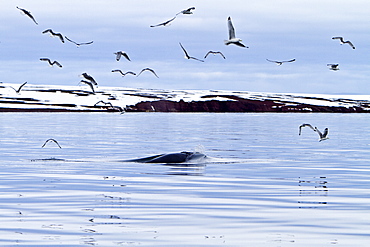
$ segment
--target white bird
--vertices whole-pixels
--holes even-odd
[[[15,87],[10,86],[14,91],[15,89],[15,92],[19,94],[24,85],[28,83],[26,82],[24,82],[24,83],[20,85],[18,89],[13,88]]]
[[[222,52],[218,51],[214,52],[216,51],[208,51],[206,55],[205,54],[204,58],[208,58],[206,57],[210,54],[214,54],[215,55],[216,54],[220,54],[225,60],[226,58],[223,54]]]
[[[117,69],[110,71],[113,72],[118,72],[123,76],[128,75],[126,74],[131,74],[135,76],[137,74],[131,71],[128,71],[124,73],[124,72],[121,71],[123,70]]]
[[[83,73],[81,76],[86,79],[90,81],[92,84],[97,85],[98,85],[94,78],[90,75],[86,74],[88,73]]]
[[[250,48],[241,43],[242,40],[240,38],[236,38],[235,34],[235,30],[232,23],[231,18],[232,17],[228,17],[228,25],[229,35],[229,39],[224,41],[225,43],[225,45],[234,44],[241,47]]]
[[[183,10],[176,14],[176,15],[183,14],[193,14],[192,10],[195,10],[195,7],[190,7],[190,8]]]
[[[95,93],[94,86],[92,82],[90,81],[81,80],[80,83],[83,83],[88,85],[88,87],[89,85],[92,91],[94,95]]]
[[[166,26],[171,24],[170,23],[174,20],[175,20],[176,16],[162,23],[155,25],[151,25],[150,27]]]
[[[140,72],[137,76],[137,77],[140,76],[141,73],[145,71],[149,71],[153,73],[157,78],[159,78],[153,69],[147,68],[145,68],[140,71]]]
[[[329,139],[327,136],[328,134],[328,128],[325,128],[324,132],[322,133],[319,131],[317,127],[313,128],[312,125],[308,124],[303,124],[299,126],[299,135],[301,135],[301,129],[304,127],[308,127],[312,129],[314,131],[318,133],[320,138],[319,140],[321,143],[321,141]]]
[[[119,61],[121,57],[122,56],[123,56],[129,61],[131,61],[127,53],[122,51],[119,51],[114,53],[116,56],[116,60]]]
[[[329,69],[334,71],[341,70],[338,68],[339,64],[327,64],[328,67],[329,65]]]
[[[48,58],[40,58],[41,61],[47,61],[50,67],[53,67],[53,65],[57,65],[58,67],[62,68],[62,65],[57,61],[50,62],[52,61]]]
[[[48,33],[49,33],[51,37],[55,37],[55,36],[59,38],[63,44],[65,42],[62,34],[60,33],[56,33],[51,29],[47,29],[42,32],[43,34]]]
[[[341,46],[342,44],[346,44],[346,43],[350,45],[352,48],[353,49],[355,49],[355,47],[352,42],[348,40],[346,41],[344,41],[343,37],[332,37],[332,39],[339,39],[340,41]]]
[[[82,43],[78,43],[70,39],[66,36],[64,36],[66,39],[68,41],[75,44],[78,48],[79,47],[82,45],[88,45],[93,43],[93,41]]]
[[[53,142],[56,143],[56,144],[60,149],[61,147],[58,142],[54,139],[49,139],[47,140],[46,140],[44,144],[43,143],[42,148],[49,142]]]
[[[182,49],[185,54],[185,58],[188,59],[192,59],[202,62],[204,62],[204,60],[201,60],[197,58],[189,56],[187,52],[180,42],[179,43]]]
[[[24,14],[30,18],[31,19],[32,19],[35,24],[38,25],[38,24],[35,19],[32,15],[30,11],[20,8],[17,6],[15,7],[20,10],[22,14]]]
[[[284,63],[290,62],[294,62],[296,60],[294,59],[293,59],[285,61],[277,61],[266,59],[267,61],[275,63],[279,66],[280,66]]]

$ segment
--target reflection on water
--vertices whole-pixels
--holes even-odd
[[[368,165],[369,134],[368,115],[360,114],[155,114],[12,114],[0,114],[1,187],[0,200],[0,244],[7,246],[53,245],[134,246],[331,246],[366,246],[370,240],[369,207],[370,169]],[[207,155],[207,159],[197,162],[163,164],[128,162],[118,162],[127,159],[192,149]],[[331,128],[330,139],[319,143],[314,133],[298,137],[298,126],[306,122]],[[41,147],[48,138],[56,139],[62,148],[52,144]]]

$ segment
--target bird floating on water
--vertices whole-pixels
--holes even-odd
[[[46,140],[44,144],[43,143],[42,148],[49,142],[54,142],[60,149],[61,147],[58,142],[54,139],[49,139],[47,140]]]
[[[351,49],[355,49],[355,47],[352,42],[348,40],[346,41],[344,41],[343,37],[332,37],[333,41],[335,39],[339,39],[341,46],[343,44],[347,44],[351,46],[353,48]]]
[[[321,143],[321,141],[329,139],[327,136],[328,134],[328,128],[325,128],[324,132],[322,134],[317,127],[314,127],[310,124],[303,124],[299,126],[299,135],[301,135],[301,129],[304,127],[308,127],[312,129],[314,131],[318,133],[320,138],[319,140]]]
[[[58,67],[62,68],[62,65],[57,61],[50,62],[52,61],[48,58],[40,58],[40,61],[47,61],[50,67],[53,67],[53,65],[57,65]]]
[[[192,10],[195,10],[195,7],[190,7],[190,8],[183,10],[176,14],[176,15],[183,14],[193,14]]]
[[[81,76],[87,80],[89,80],[92,84],[97,85],[98,85],[94,78],[90,75],[86,73],[83,73]]]
[[[20,8],[17,6],[15,7],[21,11],[21,14],[23,14],[27,16],[32,20],[33,20],[33,21],[37,26],[38,24],[35,19],[32,15],[30,11]]]
[[[284,63],[297,61],[295,60],[297,59],[293,59],[285,61],[277,61],[266,59],[267,61],[275,63],[279,66],[280,66]]]
[[[240,38],[236,38],[235,34],[235,30],[232,23],[231,18],[232,17],[228,17],[228,23],[229,39],[224,41],[225,43],[225,45],[234,44],[241,47],[250,48],[241,43],[242,40]]]
[[[116,56],[116,60],[119,61],[122,55],[124,57],[129,61],[131,61],[127,53],[122,51],[119,51],[114,53]]]
[[[51,29],[47,29],[42,32],[43,34],[48,33],[49,33],[51,37],[58,37],[61,41],[63,43],[65,42],[62,34],[60,33],[56,33]]]
[[[328,67],[329,65],[329,69],[335,71],[341,70],[338,68],[339,64],[327,64]]]
[[[81,43],[78,43],[70,39],[66,36],[64,36],[66,40],[72,43],[73,43],[78,47],[80,47],[82,45],[88,45],[93,43],[93,41]]]
[[[126,74],[131,74],[135,76],[137,74],[131,71],[128,71],[124,73],[124,72],[121,71],[123,70],[117,69],[110,71],[113,72],[118,72],[123,76],[128,75]]]
[[[180,42],[179,43],[182,49],[185,54],[185,58],[188,59],[192,59],[202,62],[203,62],[205,61],[194,57],[189,56],[187,52]]]
[[[24,85],[28,83],[26,82],[24,82],[24,83],[20,85],[18,89],[13,88],[15,87],[10,86],[10,89],[11,87],[14,91],[15,89],[15,92],[19,94],[21,90],[23,87],[24,86],[26,86]]]
[[[164,26],[170,25],[171,22],[176,19],[176,16],[162,23],[160,23],[156,25],[152,25],[149,27],[153,27]]]
[[[206,57],[210,54],[214,54],[215,55],[216,54],[220,54],[225,60],[226,58],[223,54],[222,52],[218,51],[208,51],[204,57],[204,58],[208,58]]]
[[[153,69],[149,68],[145,68],[141,70],[140,73],[137,74],[137,77],[141,75],[140,74],[144,72],[145,71],[149,71],[154,74],[158,79],[159,77],[158,76]]]

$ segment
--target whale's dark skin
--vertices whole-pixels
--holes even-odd
[[[206,157],[205,155],[197,152],[178,152],[180,153],[161,154],[153,156],[143,158],[128,160],[123,160],[123,162],[129,162],[150,163],[181,163],[197,159]]]

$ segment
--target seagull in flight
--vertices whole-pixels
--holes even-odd
[[[329,69],[334,71],[341,70],[338,68],[339,64],[327,64],[328,67],[329,65]]]
[[[195,7],[190,7],[190,8],[183,10],[176,14],[176,15],[183,14],[193,14],[192,10],[195,10]]]
[[[189,56],[187,52],[180,42],[179,43],[182,49],[185,54],[185,58],[188,59],[192,59],[202,62],[204,62],[204,60],[201,60],[194,57]]]
[[[58,142],[54,139],[49,139],[47,140],[46,140],[44,144],[43,143],[42,148],[49,142],[53,142],[56,143],[56,144],[60,149],[61,147]]]
[[[176,19],[176,16],[162,23],[156,25],[152,25],[149,27],[153,27],[164,26],[170,25],[171,22]]]
[[[293,62],[297,60],[293,59],[285,61],[277,61],[266,59],[267,61],[275,63],[279,66],[280,66],[284,63],[291,62]]]
[[[57,65],[58,67],[62,68],[62,65],[57,61],[50,62],[52,61],[48,58],[40,58],[41,61],[47,61],[50,67],[53,67],[53,65]]]
[[[222,52],[218,51],[208,51],[206,55],[205,54],[204,58],[208,58],[206,57],[210,54],[215,54],[213,55],[217,54],[220,54],[225,60],[226,58],[223,54]]]
[[[229,35],[229,39],[224,41],[225,43],[225,45],[234,44],[241,47],[250,48],[241,43],[242,40],[240,38],[236,38],[235,34],[235,30],[232,23],[231,18],[232,17],[228,17],[228,25]]]
[[[92,82],[91,81],[81,80],[80,83],[83,83],[89,86],[90,86],[90,87],[92,91],[94,95],[95,93],[94,86]]]
[[[78,47],[80,47],[82,45],[88,45],[93,43],[93,41],[82,43],[78,43],[70,39],[66,36],[64,36],[66,40],[72,43],[73,43]]]
[[[47,29],[42,32],[44,34],[46,33],[50,33],[50,36],[53,37],[57,36],[61,41],[63,43],[65,42],[62,34],[60,33],[56,33],[51,29]]]
[[[299,126],[299,135],[301,135],[301,129],[304,127],[308,127],[312,129],[314,131],[318,133],[320,138],[319,140],[321,143],[321,141],[329,139],[327,136],[328,134],[328,128],[325,128],[324,132],[323,133],[319,131],[320,130],[316,127],[314,127],[310,124],[303,124]]]
[[[140,72],[137,76],[137,77],[140,76],[141,73],[145,71],[149,71],[153,73],[157,78],[159,78],[153,69],[147,68],[145,68],[140,71]]]
[[[14,90],[15,90],[16,93],[19,94],[24,85],[28,83],[26,82],[25,82],[21,85],[20,85],[18,89],[16,89],[11,86],[10,87]]]
[[[94,78],[90,75],[86,74],[88,73],[83,73],[81,76],[87,80],[89,80],[92,84],[97,85],[98,85]]]
[[[124,73],[124,72],[121,71],[123,70],[117,69],[110,71],[113,72],[118,72],[123,76],[128,75],[126,74],[131,74],[135,76],[137,74],[131,71],[128,71]]]
[[[120,51],[114,53],[116,56],[116,60],[119,61],[121,57],[122,56],[123,56],[129,61],[131,61],[129,57],[126,52]]]
[[[339,39],[341,46],[343,44],[347,44],[351,46],[353,48],[351,49],[355,49],[355,47],[352,42],[348,40],[346,41],[344,41],[343,37],[332,37],[333,41],[335,39]]]
[[[31,19],[32,19],[35,24],[38,25],[38,24],[32,15],[30,11],[20,8],[17,6],[15,7],[21,11],[21,14],[23,14],[27,16]]]

